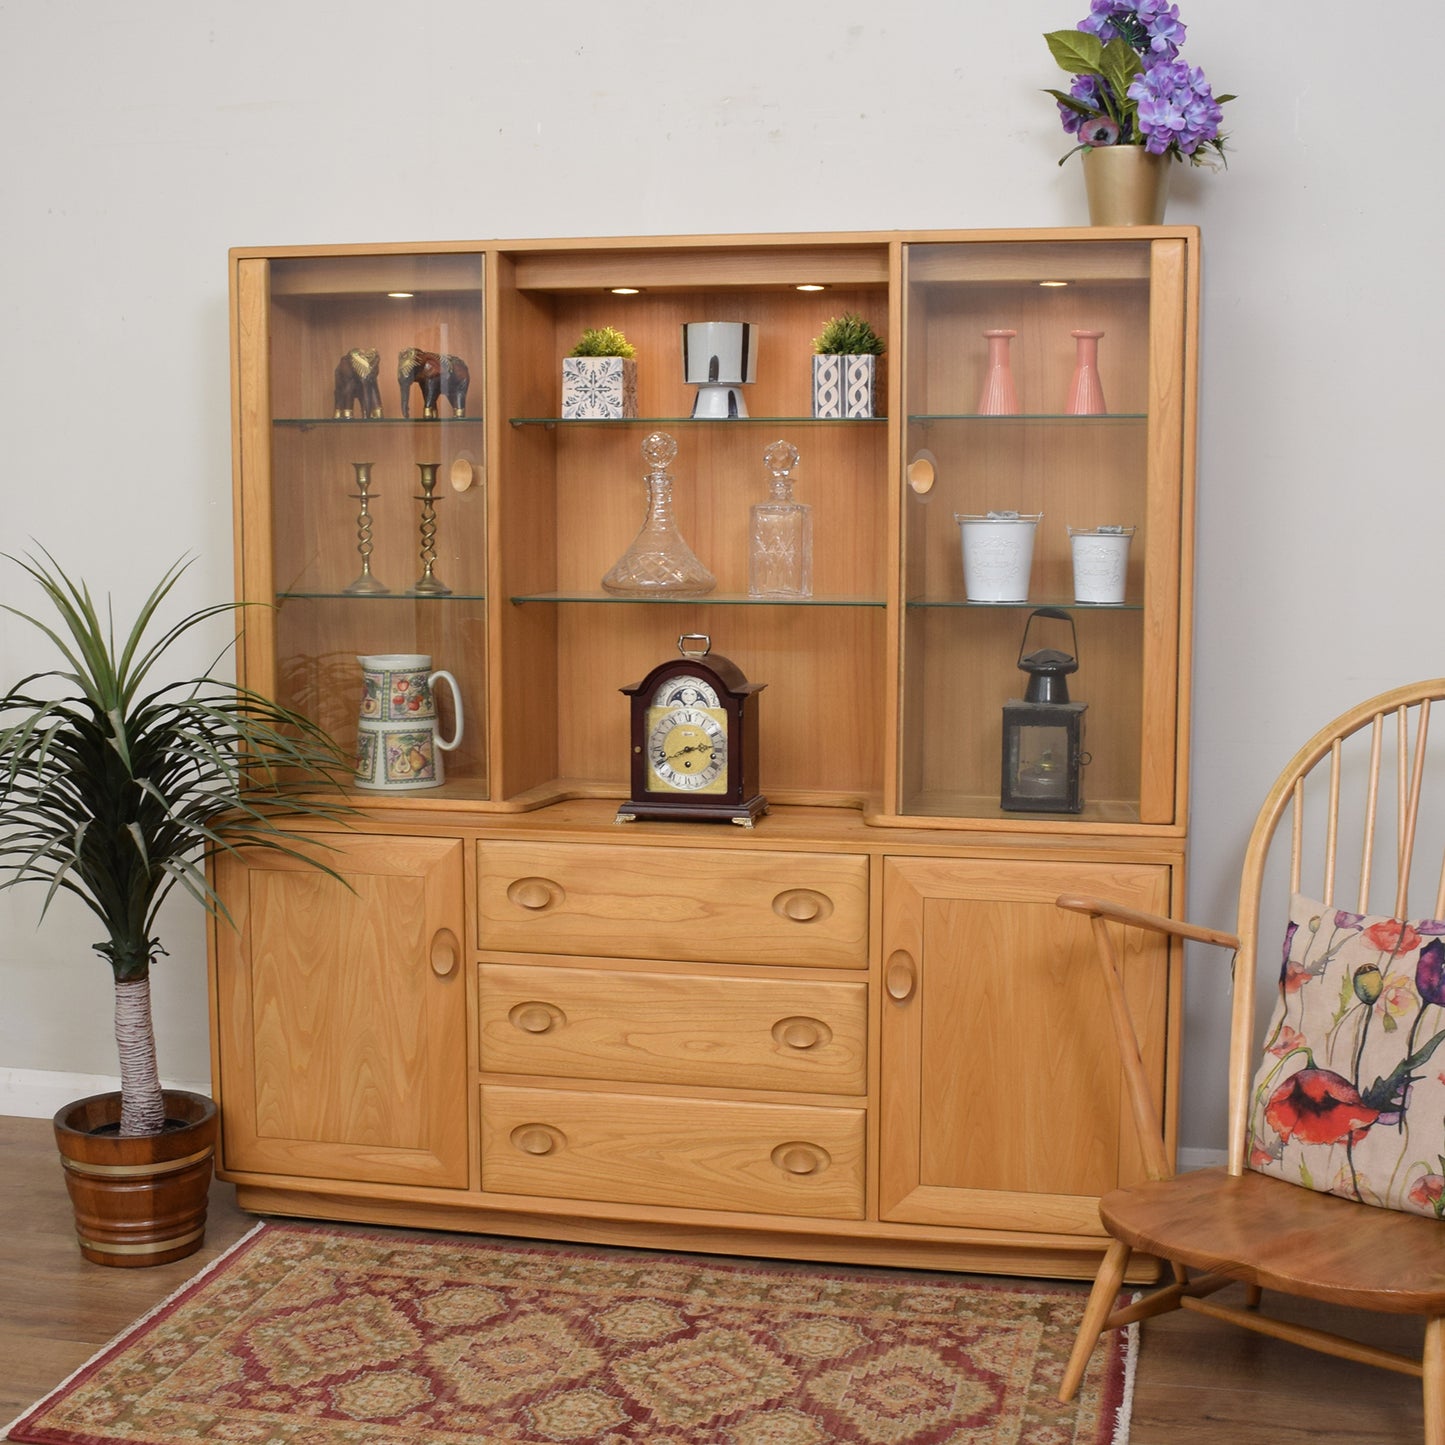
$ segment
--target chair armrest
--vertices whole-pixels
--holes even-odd
[[[1241,945],[1236,935],[1116,904],[1109,901],[1071,895],[1062,895],[1055,901],[1060,908],[1188,940],[1215,945],[1237,951]]]

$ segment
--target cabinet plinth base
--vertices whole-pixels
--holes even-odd
[[[1084,1280],[1093,1279],[1108,1239],[1015,1235],[996,1240],[986,1231],[900,1230],[895,1226],[849,1224],[849,1234],[830,1235],[770,1227],[772,1220],[753,1229],[730,1221],[715,1224],[674,1219],[634,1220],[567,1213],[554,1215],[507,1208],[481,1208],[471,1204],[375,1199],[289,1188],[237,1184],[239,1208],[258,1214],[628,1248],[783,1259],[865,1266]],[[1155,1283],[1162,1277],[1158,1262],[1141,1255],[1133,1258],[1125,1278],[1131,1284]]]

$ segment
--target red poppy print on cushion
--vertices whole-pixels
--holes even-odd
[[[1285,937],[1277,1001],[1265,1038],[1252,1092],[1247,1153],[1249,1167],[1296,1184],[1377,1205],[1441,1218],[1445,1204],[1445,1073],[1432,1058],[1445,1040],[1445,920],[1371,917],[1296,896]]]
[[[1287,1142],[1292,1139],[1311,1144],[1335,1144],[1351,1138],[1358,1140],[1379,1117],[1379,1111],[1364,1104],[1357,1089],[1349,1080],[1329,1070],[1307,1067],[1294,1074],[1275,1090],[1265,1107],[1265,1120]]]

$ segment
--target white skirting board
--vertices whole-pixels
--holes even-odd
[[[1189,1148],[1181,1147],[1177,1154],[1177,1170],[1183,1172],[1224,1165],[1227,1161],[1227,1151],[1220,1149]]]
[[[53,1071],[0,1068],[0,1115],[48,1119],[67,1104],[90,1095],[118,1090],[119,1076],[81,1074]],[[184,1090],[210,1096],[210,1083],[168,1081],[163,1081],[163,1087]]]

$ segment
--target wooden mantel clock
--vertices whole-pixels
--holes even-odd
[[[766,684],[750,683],[735,662],[711,652],[709,636],[689,633],[678,640],[679,659],[657,665],[639,684],[621,689],[631,700],[631,798],[618,809],[617,823],[639,820],[730,821],[750,828],[769,808],[758,788],[756,695]]]

